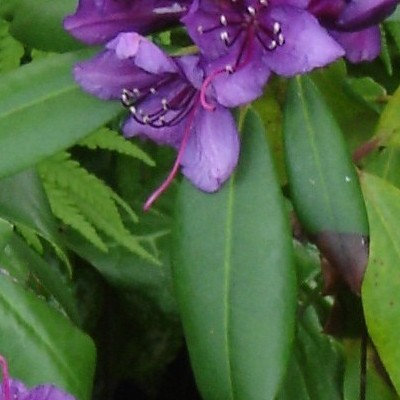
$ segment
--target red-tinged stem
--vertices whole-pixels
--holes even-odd
[[[0,354],[0,363],[2,374],[2,376],[3,400],[11,400],[10,393],[10,381],[6,359],[2,356]]]
[[[168,176],[155,192],[148,198],[143,207],[144,211],[148,211],[154,203],[160,196],[169,186],[175,177],[178,171],[184,153],[187,145],[196,112],[197,112],[199,100],[197,99],[195,103],[191,112],[190,112],[183,136],[176,159],[172,168]]]

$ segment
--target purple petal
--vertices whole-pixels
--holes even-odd
[[[9,381],[10,387],[10,395],[12,400],[24,400],[26,395],[28,392],[28,390],[23,383],[19,381],[14,379],[10,379]],[[4,399],[3,389],[2,385],[0,385],[0,399]]]
[[[199,110],[192,128],[187,146],[181,162],[183,174],[197,187],[202,190],[209,192],[213,192],[219,189],[224,182],[228,179],[236,165],[238,160],[239,150],[239,140],[234,120],[229,111],[221,106],[217,106],[216,110],[211,112],[203,110]]]
[[[215,90],[215,95],[219,103],[226,107],[234,107],[248,103],[262,95],[264,86],[270,75],[270,70],[265,64],[260,56],[261,50],[259,49],[253,53],[255,55],[245,65],[233,73],[223,72],[216,75],[212,80],[212,84]],[[232,54],[227,56],[222,57],[215,62],[211,63],[207,69],[212,73],[214,71],[223,70],[226,65],[230,65],[232,60]]]
[[[357,32],[331,32],[332,35],[345,50],[347,59],[354,63],[365,61],[370,61],[376,58],[380,52],[380,32],[377,26]]]
[[[161,145],[168,145],[178,149],[181,142],[186,124],[186,120],[184,120],[178,125],[156,128],[146,125],[140,123],[131,116],[125,123],[123,127],[123,132],[126,137],[137,137],[147,138]]]
[[[185,25],[190,36],[205,57],[210,60],[215,59],[227,53],[228,49],[220,37],[221,29],[227,32],[229,37],[235,37],[236,28],[230,24],[226,26],[221,25],[220,19],[223,14],[228,21],[239,21],[243,19],[243,5],[236,5],[229,1],[201,0],[194,0],[192,5],[187,15],[181,20]]]
[[[373,26],[378,24],[393,12],[399,3],[399,0],[352,0],[345,8],[339,17],[337,23],[337,27],[344,30],[358,30]]]
[[[72,35],[80,40],[89,44],[97,44],[104,43],[116,36],[118,33],[125,32],[134,31],[145,34],[179,20],[186,11],[190,1],[186,0],[175,1],[171,0],[80,0],[77,10],[74,14],[65,18],[64,22],[64,26]]]
[[[147,67],[149,72],[159,73],[168,72],[176,72],[176,67],[168,56],[167,56],[156,46],[146,39],[135,33],[125,33],[120,35],[106,45],[106,50],[90,60],[83,62],[77,64],[74,69],[74,76],[76,81],[82,86],[84,90],[103,99],[120,99],[122,88],[131,88],[143,86],[152,82],[155,78],[143,71],[139,66]]]
[[[275,50],[264,53],[264,62],[275,72],[280,75],[287,76],[291,76],[308,72],[317,67],[321,67],[334,61],[338,58],[344,55],[344,51],[327,32],[310,13],[291,7],[278,7],[271,10],[270,16],[281,24],[283,35],[285,39],[284,45],[278,46]]]
[[[63,391],[52,385],[45,384],[47,385],[40,385],[32,389],[29,393],[23,400],[76,400],[73,396]]]

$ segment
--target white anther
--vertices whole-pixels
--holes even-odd
[[[225,16],[226,15],[221,15],[220,18],[220,22],[223,26],[227,26],[227,20]]]
[[[274,21],[273,28],[273,32],[274,34],[278,34],[281,30],[281,25],[280,23],[276,21],[275,23]]]
[[[264,6],[268,6],[268,1],[266,0],[259,0],[259,3]]]
[[[225,42],[226,43],[228,43],[229,39],[229,36],[227,31],[222,31],[224,32],[221,32],[220,36],[221,40]]]
[[[269,51],[270,50],[274,50],[277,46],[277,42],[274,40],[272,40],[268,46]]]
[[[255,8],[251,6],[248,6],[247,9],[248,13],[252,16],[255,16],[256,12]]]
[[[161,101],[161,102],[163,109],[163,110],[167,111],[168,109],[168,100],[165,98],[164,97]]]
[[[278,36],[278,45],[281,46],[285,43],[285,39],[282,33],[281,32]]]
[[[144,115],[143,118],[143,122],[144,124],[148,124],[150,120],[149,116],[148,115]]]
[[[135,107],[134,106],[130,106],[132,107],[129,107],[129,111],[134,115],[136,115],[137,111]]]
[[[158,120],[161,125],[165,125],[165,120],[164,116],[160,116]]]
[[[203,26],[202,25],[198,25],[197,28],[197,30],[199,34],[203,34]]]
[[[139,89],[138,88],[134,88],[133,90],[133,94],[138,97],[141,95],[139,94],[141,94]]]
[[[234,70],[232,66],[230,65],[226,65],[225,67],[225,71],[231,74],[235,71]]]
[[[153,87],[151,87],[150,90],[151,93],[154,94],[156,93],[156,89]]]

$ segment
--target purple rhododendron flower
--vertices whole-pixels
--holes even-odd
[[[177,1],[171,0],[80,0],[76,12],[72,15],[65,18],[64,22],[64,26],[73,36],[82,41],[89,44],[96,44],[105,43],[121,32],[126,32],[135,31],[144,34],[166,26],[169,24],[177,21],[183,16],[191,2],[188,0],[181,0]]]
[[[0,356],[0,363],[3,377],[2,384],[0,388],[0,399],[3,400],[76,400],[73,396],[61,390],[53,385],[47,384],[39,385],[31,389],[27,389],[23,383],[9,377],[7,363],[4,357]]]
[[[263,87],[271,72],[285,76],[291,76],[309,71],[317,67],[321,67],[335,60],[344,54],[343,50],[307,9],[308,0],[194,0],[189,12],[182,20],[186,26],[190,35],[209,62],[208,70],[219,102],[227,107],[236,106],[250,101],[261,95]]]
[[[198,56],[170,57],[163,52],[153,43],[136,33],[121,33],[113,40],[107,44],[105,50],[94,58],[76,65],[74,72],[76,81],[87,91],[103,99],[121,99],[123,103],[130,111],[131,115],[123,127],[124,134],[129,137],[138,136],[150,138],[158,143],[172,146],[178,150],[177,160],[168,178],[146,203],[145,209],[149,208],[153,201],[162,193],[172,180],[180,164],[183,174],[200,189],[210,192],[216,191],[230,175],[237,163],[239,150],[239,142],[235,123],[229,110],[216,103],[210,111],[205,96],[210,96],[200,91],[205,74],[200,66]]]
[[[355,63],[363,61],[371,61],[379,55],[380,51],[380,31],[377,24],[393,12],[398,4],[400,0],[355,0],[351,1],[341,0],[310,0],[308,10],[318,18],[321,24],[327,28],[332,36],[344,49],[346,53],[346,58]]]

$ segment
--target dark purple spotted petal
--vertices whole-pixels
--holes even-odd
[[[64,27],[76,38],[88,44],[96,44],[105,43],[121,32],[129,32],[134,31],[139,33],[146,34],[178,21],[185,13],[191,1],[187,0],[181,0],[177,1],[171,0],[80,0],[76,12],[64,19]]]

